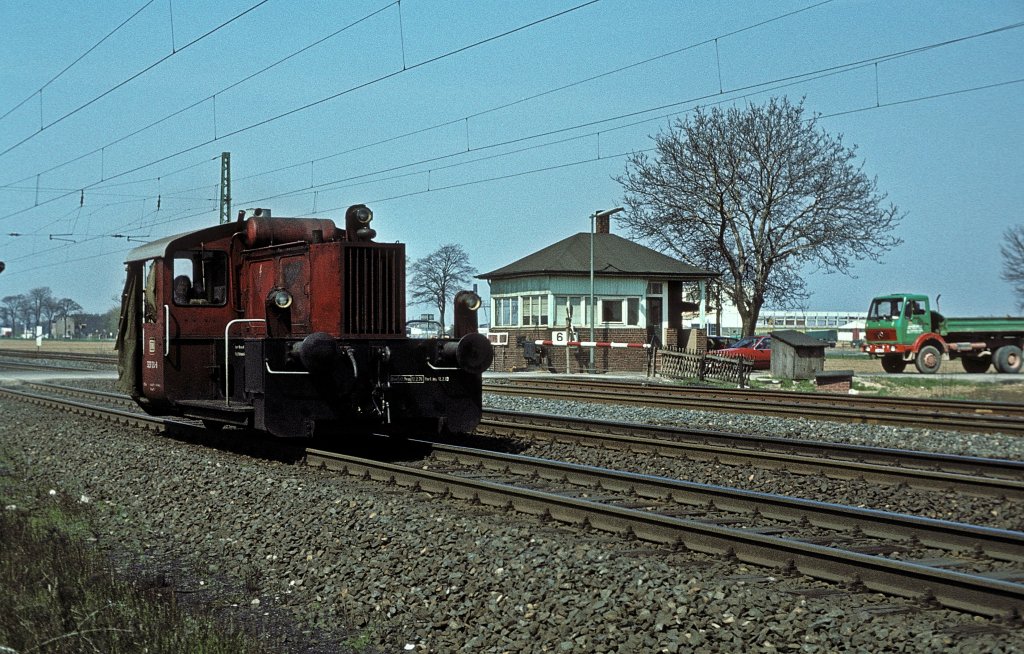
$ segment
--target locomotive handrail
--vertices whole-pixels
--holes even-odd
[[[271,369],[268,361],[265,361],[265,366],[268,373],[272,374],[295,375],[308,375],[311,374],[307,371],[297,371],[275,370]]]
[[[170,316],[169,305],[164,304],[165,316],[165,327],[164,356],[168,358],[170,350]]]
[[[229,391],[230,387],[230,362],[229,331],[233,325],[241,323],[250,323],[259,322],[266,323],[266,319],[233,319],[226,324],[225,329],[225,366],[224,370],[225,384],[225,395],[226,405],[230,407],[230,395]]]
[[[446,367],[436,366],[427,360],[426,365],[433,370],[438,371],[448,371],[453,370],[457,371],[461,369],[457,366],[451,367]]]

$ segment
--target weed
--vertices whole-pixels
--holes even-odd
[[[31,501],[23,488],[17,487],[23,506],[12,500],[16,486],[6,473],[0,476],[0,534],[0,587],[6,590],[0,594],[0,644],[23,654],[36,653],[105,652],[115,654],[142,652],[203,652],[211,654],[267,651],[265,647],[235,628],[221,624],[203,615],[185,615],[174,601],[159,600],[134,585],[120,579],[110,568],[103,557],[89,545],[91,506],[61,492],[41,491]],[[0,460],[0,471],[10,469]]]

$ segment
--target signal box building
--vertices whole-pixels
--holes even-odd
[[[581,372],[590,369],[591,347],[564,346],[565,342],[594,341],[603,344],[593,349],[595,371],[622,370],[644,371],[649,362],[647,344],[701,350],[706,347],[706,332],[682,323],[682,313],[695,304],[684,301],[684,291],[697,292],[699,308],[703,308],[707,280],[719,276],[715,272],[699,269],[609,232],[609,218],[598,218],[593,236],[593,267],[591,263],[591,232],[578,233],[505,266],[478,276],[489,283],[491,300],[490,337],[496,351],[492,370],[506,371],[524,367],[524,358],[537,340],[545,342],[537,353],[544,367],[560,372]],[[591,269],[593,273],[594,302],[591,307]]]

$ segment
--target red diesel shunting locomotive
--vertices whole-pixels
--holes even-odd
[[[150,414],[195,417],[212,429],[227,424],[251,428],[279,436],[311,436],[315,431],[344,435],[370,432],[405,434],[415,430],[472,431],[481,419],[481,374],[490,364],[494,353],[486,337],[476,332],[479,297],[469,290],[455,295],[455,338],[414,339],[406,336],[405,247],[398,243],[375,243],[371,211],[361,204],[348,208],[344,230],[330,220],[305,218],[272,218],[268,210],[256,209],[247,220],[241,211],[237,221],[161,239],[130,251],[118,335],[120,386]]]

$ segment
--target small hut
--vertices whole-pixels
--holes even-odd
[[[814,379],[816,374],[824,369],[825,350],[827,343],[794,330],[783,330],[770,333],[772,337],[770,370],[772,377],[779,379]]]

